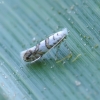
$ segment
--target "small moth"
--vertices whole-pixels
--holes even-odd
[[[57,45],[65,38],[66,38],[66,37],[68,34],[67,28],[64,28],[63,30],[56,33],[55,33],[49,37],[42,41],[38,44],[35,46],[33,46],[33,47],[21,52],[21,56],[24,61],[29,62],[34,62],[38,60],[47,52]]]

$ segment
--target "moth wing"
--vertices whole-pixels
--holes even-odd
[[[63,38],[52,47],[47,51],[44,55],[49,52],[52,48],[56,47],[65,37],[65,35]]]

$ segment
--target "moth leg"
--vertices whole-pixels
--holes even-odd
[[[72,52],[68,46],[66,42],[66,40],[64,44],[64,45],[67,49],[69,52],[69,54],[72,54]]]
[[[33,63],[40,59],[42,57],[39,57],[33,61],[30,62]]]
[[[56,54],[55,52],[56,59],[55,57],[56,61],[58,58],[58,54],[61,44],[61,42],[64,42],[62,41],[67,42],[63,40],[66,39],[66,36],[64,37],[54,46],[57,47]],[[66,44],[67,46],[67,43]],[[68,49],[68,48],[67,47],[67,49]]]
[[[56,54],[55,52],[56,59],[55,57],[56,61],[58,58],[58,54],[61,44],[60,43],[54,47],[56,47]]]

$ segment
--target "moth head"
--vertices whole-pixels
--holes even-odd
[[[21,52],[21,56],[24,61],[28,62],[33,60],[33,54],[32,56],[33,52],[31,50],[28,50]]]

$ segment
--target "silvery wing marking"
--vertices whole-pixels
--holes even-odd
[[[52,48],[58,44],[60,43],[58,42],[61,42],[68,34],[67,28],[64,28],[63,30],[56,33],[55,33],[49,37],[42,41],[38,44],[35,46],[33,46],[33,47],[21,52],[21,56],[24,61],[28,62],[32,61],[30,62],[34,62],[41,58],[42,56]]]

